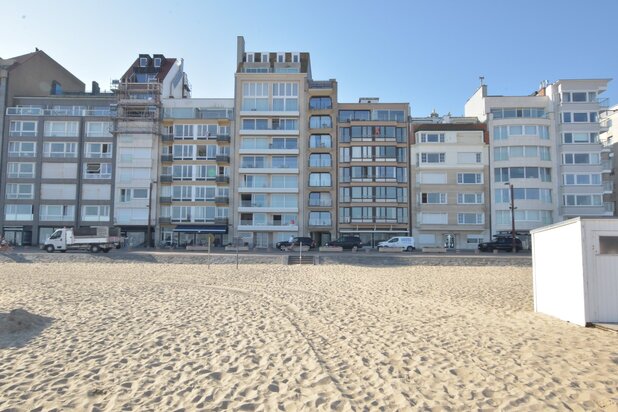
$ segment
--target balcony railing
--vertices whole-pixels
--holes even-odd
[[[229,197],[227,196],[217,196],[216,198],[215,196],[214,202],[217,204],[229,204]]]
[[[608,181],[603,183],[603,192],[606,193],[613,193],[614,189],[614,182]]]
[[[229,164],[230,162],[230,156],[228,155],[218,155],[220,154],[216,155],[216,162],[219,163]]]
[[[290,223],[284,223],[281,221],[276,220],[272,220],[265,222],[255,222],[252,220],[241,220],[239,225],[246,226],[278,226],[282,227],[291,226],[296,226],[296,224]]]
[[[163,183],[170,183],[174,180],[173,179],[172,175],[161,175],[159,180]]]
[[[18,106],[16,107],[8,107],[6,111],[6,115],[36,116],[78,116],[107,117],[111,117],[111,111],[108,109],[46,109],[34,107],[22,107]]]
[[[171,217],[159,217],[159,223],[162,224],[171,224]]]
[[[229,220],[227,217],[215,217],[214,223],[216,224],[227,225]]]
[[[230,180],[229,176],[222,175],[218,175],[217,177],[216,175],[215,182],[217,183],[224,184],[228,184]]]
[[[161,162],[172,162],[173,160],[173,155],[169,154],[162,154],[161,157]]]
[[[162,204],[168,204],[172,203],[172,198],[168,196],[162,196],[159,198],[159,202]]]
[[[228,144],[231,140],[231,136],[229,135],[217,135],[216,139],[218,143],[219,142],[228,142]]]
[[[604,202],[603,206],[605,211],[608,212],[614,213],[615,211],[615,203],[613,202]]]
[[[174,138],[174,136],[170,134],[163,134],[162,137],[161,136],[163,142],[173,142]]]

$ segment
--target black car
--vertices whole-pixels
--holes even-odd
[[[302,244],[303,246],[307,246],[311,249],[315,248],[315,242],[312,238],[308,237],[294,237],[292,242],[288,241],[281,241],[276,243],[276,248],[283,251],[287,250],[293,246],[298,246]]]
[[[328,242],[327,245],[328,246],[342,247],[344,249],[355,249],[362,248],[363,244],[360,238],[355,236],[343,236],[335,240]]]
[[[490,252],[494,250],[500,250],[504,251],[511,252],[513,248],[512,237],[508,236],[496,236],[493,241],[480,243],[478,246],[479,250],[484,252],[486,251]],[[515,245],[517,253],[523,249],[521,240],[519,238],[515,238]]]

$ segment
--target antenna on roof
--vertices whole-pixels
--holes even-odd
[[[484,84],[484,79],[485,77],[483,76],[479,76],[480,84],[480,86],[483,86]]]

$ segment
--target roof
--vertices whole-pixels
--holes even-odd
[[[25,63],[29,60],[38,55],[52,62],[62,70],[72,77],[78,82],[85,86],[84,82],[83,82],[72,73],[42,50],[38,50],[31,53],[23,54],[20,56],[12,57],[9,59],[4,59],[5,64],[8,63],[12,63],[8,68],[9,71],[14,69],[19,66]]]
[[[168,58],[161,55],[164,60],[157,73],[156,78],[161,83],[165,78],[175,63],[177,59],[175,58]],[[140,57],[137,57],[133,63],[127,70],[121,78],[124,82],[132,74],[135,72],[135,69],[140,67],[139,64]]]
[[[489,136],[486,124],[482,123],[419,123],[412,125],[412,132],[413,134],[418,131],[483,131],[484,142],[487,144],[489,143]]]

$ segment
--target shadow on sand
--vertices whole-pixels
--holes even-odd
[[[26,345],[52,323],[54,319],[33,314],[23,309],[15,309],[8,313],[0,313],[0,349],[11,348],[19,348]]]

